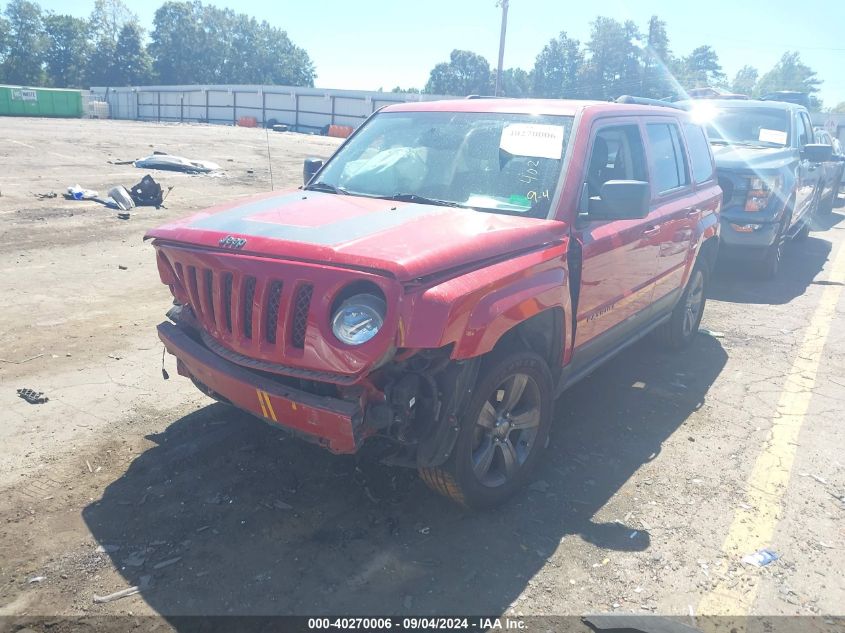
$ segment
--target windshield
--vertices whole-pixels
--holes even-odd
[[[765,147],[783,147],[789,144],[789,132],[790,120],[788,111],[776,109],[738,107],[740,108],[725,108],[715,111],[707,124],[707,134],[712,142],[721,142],[733,144],[744,144]]]
[[[471,208],[493,212],[534,217],[547,217],[559,178],[562,158],[572,127],[572,117],[492,113],[418,112],[379,113],[368,123],[331,159],[322,172],[308,187],[341,193]]]

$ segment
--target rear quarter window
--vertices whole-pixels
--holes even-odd
[[[694,182],[698,184],[711,180],[714,174],[710,146],[702,127],[691,123],[684,123],[684,129]]]

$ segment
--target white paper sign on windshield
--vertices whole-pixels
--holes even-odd
[[[769,142],[782,145],[786,145],[787,141],[787,133],[783,131],[773,130],[764,128],[760,128],[758,140],[762,142]]]
[[[562,154],[564,135],[564,128],[557,125],[543,124],[515,123],[504,126],[500,141],[500,149],[514,155],[553,159],[560,159]]]

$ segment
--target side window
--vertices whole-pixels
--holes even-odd
[[[796,117],[796,121],[798,137],[798,148],[802,147],[808,143],[810,138],[812,138],[808,131],[808,127],[804,119],[803,113],[798,113]]]
[[[801,112],[801,117],[804,123],[805,128],[807,131],[807,139],[813,139],[812,129],[812,125],[808,115],[806,112]],[[813,142],[808,140],[807,142]]]
[[[590,197],[600,196],[601,185],[610,180],[633,180],[648,181],[644,149],[638,125],[632,124],[606,127],[599,129],[594,140],[586,177]]]
[[[710,148],[702,127],[691,123],[685,123],[684,128],[693,174],[693,178],[696,183],[701,183],[710,180],[713,176],[713,167]]]
[[[689,184],[689,179],[683,153],[678,127],[674,124],[656,123],[647,125],[647,131],[654,161],[654,182],[658,192],[663,193]]]

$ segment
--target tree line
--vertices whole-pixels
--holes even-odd
[[[44,10],[32,0],[9,0],[0,17],[0,83],[68,88],[141,85],[148,84],[245,83],[314,86],[315,68],[306,51],[293,43],[285,31],[244,14],[203,4],[199,1],[167,1],[155,12],[152,30],[148,38],[137,17],[121,0],[95,0],[93,11],[87,19]]]
[[[510,68],[503,71],[502,92],[504,96],[517,97],[612,99],[624,94],[656,98],[679,96],[685,91],[701,87],[715,87],[755,97],[781,90],[792,90],[808,93],[813,108],[820,109],[822,105],[816,95],[822,82],[814,71],[802,62],[798,52],[785,52],[774,67],[761,75],[758,69],[747,65],[741,68],[731,80],[724,73],[716,51],[709,45],[698,46],[687,55],[675,56],[671,50],[665,22],[653,15],[643,31],[632,21],[623,22],[600,15],[592,22],[589,40],[583,43],[562,32],[546,44],[537,55],[532,69]],[[422,92],[451,95],[492,94],[496,74],[484,56],[465,50],[453,50],[448,61],[435,65]],[[393,92],[421,92],[416,89],[405,89],[397,86]]]
[[[200,0],[168,0],[157,9],[149,36],[122,0],[95,0],[92,14],[86,19],[44,10],[33,0],[9,0],[0,16],[0,83],[73,88],[157,84],[264,84],[314,86],[315,68],[306,51],[292,42],[285,31],[247,15],[203,4]],[[709,45],[700,45],[685,56],[672,53],[665,22],[653,15],[643,31],[633,22],[599,16],[592,22],[589,39],[583,43],[562,32],[539,50],[532,69],[510,68],[503,72],[502,91],[505,96],[519,97],[612,99],[624,94],[660,98],[679,95],[692,88],[711,86],[757,97],[780,89],[809,93],[812,106],[822,108],[816,95],[822,82],[811,68],[802,62],[798,52],[785,52],[776,65],[762,75],[755,67],[743,66],[730,81],[723,71],[717,52]],[[422,92],[456,96],[492,93],[496,78],[486,58],[471,51],[453,50],[448,61],[434,65]],[[396,87],[393,92],[421,92],[417,89]],[[845,102],[834,108],[845,110]]]

